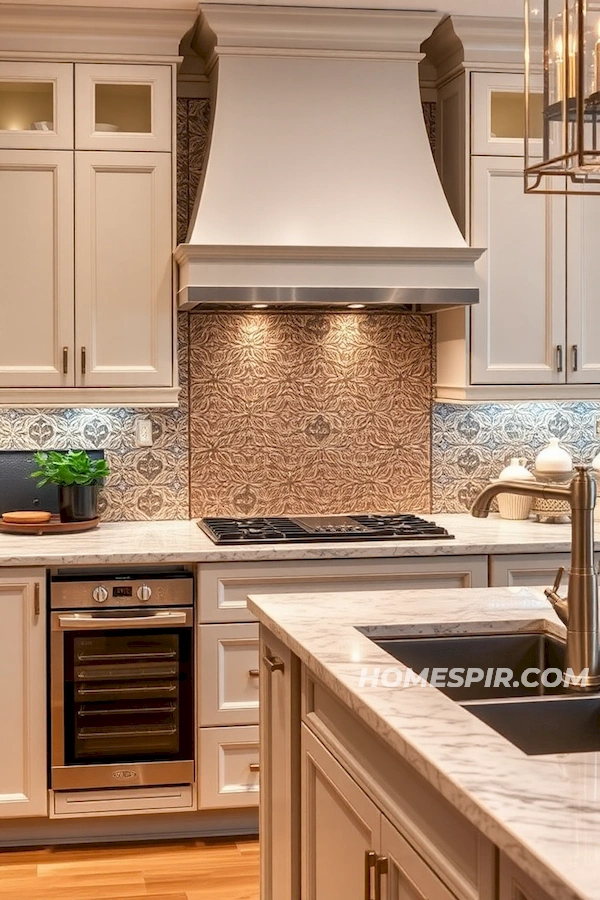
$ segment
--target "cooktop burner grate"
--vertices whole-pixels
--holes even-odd
[[[217,544],[284,543],[324,541],[328,542],[376,540],[427,540],[454,539],[446,530],[430,521],[408,514],[380,515],[376,514],[337,516],[261,517],[239,518],[204,518],[198,521],[199,527]]]

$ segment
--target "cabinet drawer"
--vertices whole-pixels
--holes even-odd
[[[258,725],[244,727],[214,728],[201,728],[199,736],[199,805],[201,809],[258,806],[259,777],[258,766],[259,762]]]
[[[201,625],[199,629],[198,721],[201,726],[224,725],[241,725],[258,724],[259,678],[258,624],[248,623],[244,624],[223,624]]]
[[[566,571],[563,578],[562,589],[564,590],[568,583],[568,572],[570,565],[570,556],[567,552],[563,554],[511,554],[494,556],[490,557],[489,571],[490,575],[490,587],[550,587],[554,582],[559,567],[564,566]]]
[[[141,813],[170,812],[178,810],[190,810],[194,808],[193,785],[181,785],[165,787],[145,787],[121,789],[58,792],[53,794],[51,818],[64,818],[86,816],[103,816]]]
[[[198,566],[198,585],[200,622],[233,622],[254,621],[254,617],[247,609],[248,594],[288,594],[330,592],[340,593],[359,590],[377,590],[477,587],[487,587],[487,556],[462,556],[454,558],[436,557],[381,559],[350,559],[313,562],[286,561],[282,562],[207,564]]]

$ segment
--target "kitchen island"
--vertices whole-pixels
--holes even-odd
[[[364,674],[400,665],[356,628],[362,625],[370,635],[546,632],[561,637],[565,631],[541,591],[523,588],[478,590],[349,592],[344,594],[250,596],[249,608],[260,619],[263,660],[272,660],[264,669],[260,734],[270,769],[262,775],[263,822],[267,812],[275,820],[263,836],[263,900],[300,897],[304,900],[361,900],[371,896],[371,878],[386,884],[384,897],[470,898],[599,900],[600,896],[600,755],[596,753],[529,756],[431,685],[375,686]],[[294,749],[295,737],[303,747],[299,756]],[[300,810],[295,796],[303,796]]]

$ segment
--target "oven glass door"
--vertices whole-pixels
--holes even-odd
[[[64,762],[66,766],[119,762],[193,759],[192,628],[153,630],[68,631],[64,633]]]

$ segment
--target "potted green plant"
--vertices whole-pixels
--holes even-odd
[[[93,460],[85,450],[69,450],[65,452],[37,452],[33,455],[38,468],[30,476],[38,479],[38,488],[50,484],[57,484],[59,491],[59,500],[60,518],[62,522],[73,522],[93,519],[98,516],[98,494],[101,481],[111,473],[105,459]]]

